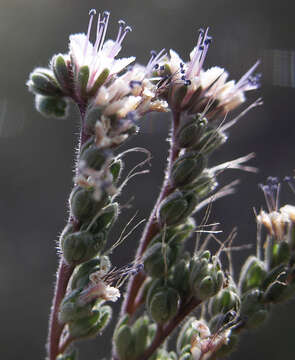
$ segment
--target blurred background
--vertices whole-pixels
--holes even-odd
[[[241,181],[238,194],[215,203],[210,221],[219,221],[224,232],[219,238],[223,240],[235,225],[239,233],[236,244],[255,244],[256,229],[253,208],[264,206],[264,199],[257,185],[270,175],[282,177],[293,174],[294,164],[293,160],[295,131],[295,29],[293,1],[283,0],[238,1],[234,0],[153,0],[147,1],[83,0],[0,0],[0,42],[1,46],[0,65],[0,162],[1,166],[0,187],[0,315],[1,319],[0,342],[0,358],[7,360],[30,359],[44,359],[48,318],[57,263],[55,244],[67,218],[67,199],[72,186],[73,156],[79,130],[79,116],[73,107],[67,120],[45,119],[34,110],[32,94],[28,93],[25,84],[31,70],[37,66],[46,66],[53,54],[67,51],[68,36],[72,33],[85,32],[88,24],[88,9],[111,10],[110,37],[117,33],[117,21],[122,18],[134,28],[124,42],[122,56],[136,55],[139,62],[146,63],[151,49],[174,48],[186,59],[196,40],[198,28],[210,26],[214,41],[209,51],[206,67],[217,65],[225,67],[236,80],[259,58],[262,62],[259,70],[263,75],[261,89],[249,95],[249,102],[262,95],[265,105],[251,111],[232,129],[229,142],[214,156],[216,163],[229,160],[254,151],[257,157],[250,163],[260,169],[256,175],[230,171],[222,178],[221,183],[226,183],[238,177]],[[133,208],[124,210],[113,234],[114,241],[127,221],[138,208],[137,220],[147,217],[159,190],[167,152],[167,133],[169,126],[169,115],[147,115],[142,121],[142,132],[127,145],[145,147],[153,153],[151,173],[132,180],[126,190],[122,203],[127,203],[134,195]],[[291,301],[283,307],[277,307],[270,321],[258,331],[244,334],[238,351],[230,359],[274,360],[294,358],[295,302]],[[102,338],[82,343],[80,349],[80,360],[101,359],[109,354],[106,344],[111,335],[111,325]],[[140,234],[138,230],[114,254],[113,263],[118,266],[131,262]],[[294,196],[285,184],[280,201],[294,202]],[[235,252],[235,265],[237,269],[250,251]],[[140,159],[130,156],[130,166]]]

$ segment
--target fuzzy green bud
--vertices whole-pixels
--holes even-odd
[[[200,152],[203,154],[208,154],[212,152],[218,148],[227,141],[227,137],[221,130],[215,129],[213,129],[208,131],[203,136],[199,142],[199,143],[192,147],[193,150]]]
[[[196,331],[193,327],[192,325],[195,320],[197,320],[193,317],[190,317],[184,324],[181,329],[178,336],[177,341],[176,347],[179,354],[183,352],[184,347],[189,344],[191,344],[191,339],[193,335]]]
[[[166,244],[157,243],[147,248],[143,258],[144,262],[144,267],[147,274],[153,277],[160,277],[164,275],[166,270],[166,267],[169,268],[171,261],[171,257],[172,255],[170,247]]]
[[[65,260],[68,264],[76,265],[91,259],[97,255],[99,251],[101,251],[105,244],[106,236],[104,232],[100,232],[94,235],[89,232],[85,231],[80,231],[71,234],[66,237],[63,243],[63,247],[62,248],[63,252],[63,256]]]
[[[82,289],[76,289],[78,290],[71,291],[63,300],[60,306],[60,310],[58,316],[59,322],[63,323],[67,323],[71,321],[75,321],[86,317],[89,317],[92,313],[93,304],[83,305],[82,307],[79,302],[79,298],[81,290]]]
[[[38,111],[43,115],[47,117],[63,118],[67,115],[68,103],[64,98],[51,96],[36,95],[35,100],[35,104],[37,111]]]
[[[88,93],[88,96],[92,97],[96,95],[100,87],[104,84],[108,77],[110,73],[111,72],[107,69],[104,69],[97,78],[94,84]]]
[[[39,68],[34,71],[34,72],[30,74],[30,79],[27,83],[29,90],[36,94],[42,95],[45,96],[49,96],[58,97],[62,95],[62,93],[56,82],[54,78],[54,75],[50,70],[46,69]]]
[[[92,224],[89,228],[87,227],[89,232],[95,234],[101,231],[108,231],[117,219],[119,211],[119,207],[118,203],[111,203],[104,208],[102,209],[101,214]]]
[[[97,148],[95,145],[93,145],[86,149],[83,153],[80,158],[80,161],[84,163],[86,167],[93,169],[97,171],[101,170],[101,169],[106,162],[110,156],[110,151]]]
[[[193,212],[197,204],[198,200],[195,194],[189,192],[187,193],[181,192],[176,190],[160,203],[157,215],[158,221],[163,227],[165,225],[169,226],[173,226],[178,225],[185,221],[188,216]]]
[[[174,267],[170,278],[170,282],[173,287],[177,289],[180,294],[184,296],[188,294],[190,290],[189,277],[190,275],[189,270],[189,266],[188,262],[183,259],[181,259]]]
[[[59,84],[59,85],[63,90],[66,94],[67,93],[71,91],[73,86],[73,82],[69,73],[69,71],[64,58],[63,55],[59,54],[59,55],[54,56],[52,62],[51,61],[53,71],[56,79]]]
[[[131,328],[127,325],[123,325],[119,327],[114,336],[114,340],[116,352],[119,357],[120,360],[130,360],[134,359],[134,355],[135,345],[133,337]]]
[[[86,65],[82,66],[81,66],[78,73],[77,85],[77,89],[83,98],[86,98],[87,96],[87,86],[89,78],[89,67]]]
[[[149,320],[147,316],[143,316],[137,319],[137,320],[132,327],[132,332],[134,339],[135,344],[134,349],[135,357],[137,358],[141,355],[142,355],[148,345],[149,335]]]
[[[250,256],[246,261],[242,268],[240,275],[239,284],[242,293],[243,293],[253,288],[259,288],[262,284],[266,276],[266,272],[264,263],[254,256]]]
[[[108,199],[107,194],[103,195],[102,199],[98,201],[95,200],[93,194],[93,190],[90,190],[78,187],[73,190],[73,191],[70,197],[71,210],[74,217],[83,223],[92,220],[97,213],[106,205]]]
[[[210,300],[209,307],[209,311],[212,316],[213,316],[219,313],[226,313],[231,310],[233,310],[238,311],[238,310],[240,306],[240,299],[237,293],[227,288],[221,290],[215,297]]]
[[[255,328],[261,325],[266,319],[268,315],[268,309],[262,302],[262,297],[263,293],[256,289],[252,289],[245,293],[242,299],[241,314],[241,318],[245,317],[246,321],[245,327],[249,329],[251,328]]]
[[[123,169],[123,161],[120,159],[116,159],[118,160],[113,161],[111,165],[110,166],[110,171],[113,177],[113,182],[116,183],[120,179],[121,173]]]
[[[274,263],[277,265],[282,264],[286,264],[289,262],[291,255],[290,247],[287,241],[281,241],[278,245],[277,251],[274,257]]]
[[[200,175],[204,169],[206,165],[206,160],[201,154],[197,154],[193,152],[190,152],[180,157],[174,162],[171,173],[171,181],[174,187],[179,187],[186,186],[190,184],[196,180]]]
[[[164,324],[165,323],[176,315],[179,307],[179,296],[178,292],[174,289],[169,287],[164,287],[158,290],[152,297],[149,308],[149,312],[151,316],[154,321],[160,324]]]
[[[189,189],[192,188],[199,198],[201,198],[205,197],[213,191],[214,191],[218,184],[215,175],[210,172],[209,170],[205,169],[199,177],[193,182],[189,185],[185,187]]]
[[[200,139],[203,135],[207,126],[207,120],[199,114],[196,118],[193,118],[188,121],[183,125],[180,127],[176,135],[176,141],[177,145],[181,148],[188,148],[198,144],[198,143]]]

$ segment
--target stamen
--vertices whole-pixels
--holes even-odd
[[[260,184],[259,185],[263,192],[265,197],[265,199],[269,212],[276,211],[278,210],[279,204],[279,197],[280,185],[279,181],[277,177],[268,177],[266,182],[268,183],[266,185]]]
[[[110,14],[110,12],[106,11],[103,13],[103,17],[102,22],[104,24],[102,37],[101,36],[100,45],[98,51],[99,52],[101,51],[105,38],[106,33],[108,25]]]
[[[130,88],[134,88],[136,86],[141,86],[142,84],[142,82],[140,81],[135,80],[131,80],[129,83]]]
[[[93,19],[96,14],[96,10],[95,9],[91,9],[89,12],[90,19],[89,20],[88,28],[87,32],[87,36],[84,47],[84,48],[83,54],[84,60],[87,52],[88,45],[90,37],[90,34],[92,26]]]
[[[293,178],[289,176],[285,176],[284,181],[287,182],[290,188],[293,192],[295,195],[295,183],[294,178]]]
[[[126,23],[124,22],[126,21],[120,20],[118,21],[119,27],[119,29],[118,34],[116,40],[116,42],[118,42],[121,36],[122,31]]]

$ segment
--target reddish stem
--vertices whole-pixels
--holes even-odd
[[[61,324],[58,320],[58,316],[59,308],[60,304],[64,297],[66,292],[68,283],[74,269],[74,266],[68,266],[61,257],[57,275],[57,280],[55,288],[55,294],[53,299],[53,303],[51,311],[49,326],[48,348],[49,356],[49,360],[55,360],[58,354],[60,353],[59,348],[59,344],[60,338],[65,324]]]
[[[177,147],[175,139],[180,120],[180,112],[173,112],[173,118],[171,132],[171,144],[169,153],[168,162],[165,179],[164,180],[161,191],[159,195],[154,208],[147,223],[143,233],[135,258],[141,258],[146,248],[151,240],[160,230],[160,228],[157,222],[156,215],[158,207],[161,201],[170,194],[173,190],[169,180],[169,176],[174,160],[178,157],[180,149]],[[130,279],[128,285],[126,295],[124,302],[122,306],[122,315],[126,313],[132,315],[135,311],[137,307],[135,303],[136,296],[140,287],[145,279],[145,274],[140,273]]]

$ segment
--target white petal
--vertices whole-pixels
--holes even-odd
[[[70,42],[69,44],[70,52],[73,57],[75,62],[78,67],[82,66],[84,64],[90,64],[92,56],[93,56],[93,47],[91,43],[88,40],[86,35],[81,33],[82,34],[75,34],[70,36]],[[84,53],[86,44],[87,44],[86,48],[87,50],[85,55]]]
[[[119,72],[125,68],[130,64],[135,61],[136,58],[132,56],[133,57],[124,58],[116,60],[114,60],[114,64],[112,68],[111,69],[111,74],[115,74]]]

